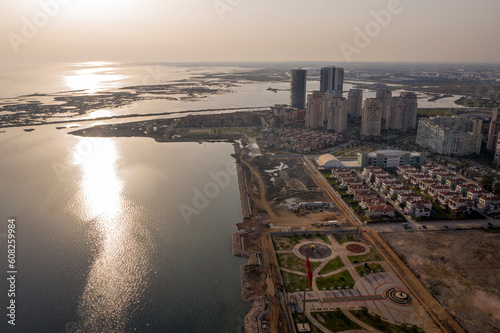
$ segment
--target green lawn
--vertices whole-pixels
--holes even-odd
[[[343,243],[355,241],[356,242],[360,242],[360,239],[357,238],[353,236],[345,236],[335,235],[335,237],[340,246],[341,245],[343,244]]]
[[[306,240],[304,239],[311,240],[316,239],[321,240],[328,244],[331,244],[326,235],[324,235],[317,233],[319,234],[307,234],[299,236],[295,236],[289,237],[296,243],[294,244],[298,244],[301,240]]]
[[[279,251],[280,250],[292,250],[293,248],[297,243],[289,237],[273,237],[273,242],[275,249],[275,250]]]
[[[280,237],[273,237],[273,243],[276,251],[283,250],[292,250],[294,246],[302,240],[306,239],[311,240],[316,239],[321,240],[327,244],[331,244],[331,243],[326,235],[318,234],[307,234],[303,236]]]
[[[455,114],[455,113],[452,109],[440,108],[435,108],[423,109],[418,109],[418,111],[417,112],[419,116],[431,117],[438,116],[450,116]]]
[[[355,330],[362,329],[362,327],[352,321],[339,309],[334,311],[328,312],[311,312],[311,314],[315,319],[332,332],[339,332],[351,330]]]
[[[409,327],[404,324],[398,325],[392,324],[383,320],[379,315],[373,315],[366,310],[366,307],[361,310],[355,311],[349,311],[354,315],[355,315],[357,319],[363,322],[376,329],[385,333],[419,333],[424,332],[416,326]]]
[[[382,264],[374,263],[372,264],[367,264],[368,268],[366,268],[364,264],[362,265],[356,266],[355,268],[361,278],[365,273],[367,275],[371,273],[373,270],[373,272],[377,272],[379,269],[381,273],[385,271],[381,265]]]
[[[328,262],[321,270],[319,273],[320,274],[325,274],[336,270],[340,268],[344,267],[344,263],[342,261],[340,257],[336,257]]]
[[[283,278],[286,289],[286,290],[291,291],[295,291],[298,289],[302,291],[304,290],[304,286],[306,277],[305,275],[299,275],[287,272],[281,272]],[[308,284],[305,286],[310,289],[311,289]]]
[[[327,277],[318,277],[316,280],[317,286],[320,290],[323,288],[329,289],[332,288],[336,289],[339,287],[343,288],[347,287],[352,288],[354,285],[354,280],[348,271],[345,270],[337,274]]]
[[[306,260],[300,258],[295,255],[296,254],[290,253],[278,253],[277,256],[280,267],[295,270],[301,272],[305,272],[306,268]],[[312,271],[313,271],[322,263],[320,262],[314,262],[310,261]]]
[[[352,264],[353,263],[360,263],[372,261],[378,261],[382,260],[380,258],[373,248],[371,248],[369,253],[362,255],[350,256],[348,257]]]

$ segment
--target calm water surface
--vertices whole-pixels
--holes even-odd
[[[239,266],[246,261],[231,256],[231,235],[241,218],[237,179],[227,166],[235,163],[230,155],[233,151],[232,145],[187,143],[161,144],[146,138],[94,139],[73,137],[50,126],[43,126],[28,134],[16,128],[0,135],[0,218],[2,222],[0,233],[7,233],[7,219],[14,216],[17,221],[17,244],[18,274],[16,300],[17,307],[16,328],[8,327],[5,312],[0,327],[1,332],[61,332],[145,332],[237,332],[250,305],[241,301]],[[213,173],[227,175],[228,182],[223,182],[198,212],[185,219],[180,212],[181,205],[192,206],[196,191],[214,183]],[[2,252],[6,259],[6,240],[0,237]],[[4,279],[0,285],[3,294],[8,288]],[[8,301],[2,296],[1,305],[4,310]]]

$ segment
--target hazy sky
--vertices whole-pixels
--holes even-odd
[[[498,36],[500,32],[500,0],[263,0],[21,0],[0,0],[1,61],[85,61],[89,60],[191,62],[202,61],[337,61],[378,62],[382,61],[437,62],[500,62],[500,45]],[[388,14],[381,15],[378,22],[373,13]]]

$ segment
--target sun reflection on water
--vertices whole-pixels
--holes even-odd
[[[129,314],[132,304],[137,303],[147,283],[146,275],[149,270],[148,256],[151,251],[150,235],[142,226],[134,224],[134,212],[123,197],[123,183],[117,174],[117,164],[120,157],[115,142],[111,139],[101,139],[93,144],[92,149],[82,150],[82,143],[89,139],[83,138],[75,147],[75,155],[80,155],[86,151],[86,156],[74,156],[75,163],[79,164],[82,172],[81,187],[82,208],[86,213],[86,219],[91,227],[90,235],[93,239],[96,249],[92,266],[88,276],[86,286],[80,300],[80,317],[77,324],[80,332],[117,332],[124,331],[129,318]]]
[[[118,88],[120,81],[127,77],[116,73],[116,68],[109,66],[109,63],[99,63],[97,62],[90,65],[79,64],[73,65],[79,69],[74,70],[73,75],[64,76],[65,83],[70,90],[80,90],[90,94],[93,94],[100,91]]]

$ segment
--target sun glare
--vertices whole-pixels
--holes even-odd
[[[118,83],[126,77],[123,75],[116,74],[115,68],[109,67],[102,67],[94,68],[89,68],[79,69],[74,72],[74,75],[64,77],[65,83],[70,90],[83,90],[90,94],[101,91],[118,87]]]
[[[122,183],[116,174],[115,165],[118,158],[115,143],[110,140],[100,139],[99,141],[93,142],[83,137],[82,140],[75,146],[74,153],[74,159],[76,163],[81,165],[82,173],[82,186],[85,208],[92,218],[99,216],[107,218],[115,217],[119,212],[121,208],[121,195]]]

